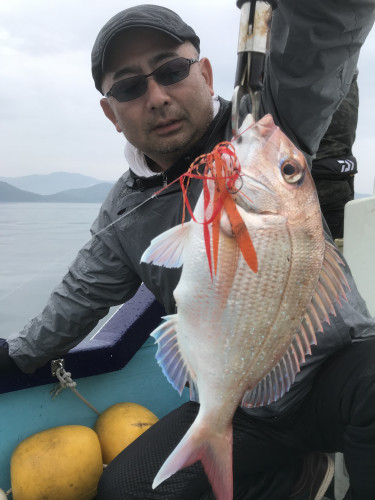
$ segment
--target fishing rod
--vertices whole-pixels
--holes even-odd
[[[272,11],[277,5],[277,1],[251,0],[247,1],[237,0],[237,6],[241,7],[238,47],[237,51],[238,55],[233,97],[232,98],[232,129],[233,137],[238,136],[239,122],[239,111],[241,99],[246,95],[250,95],[252,106],[252,115],[255,122],[259,119],[260,96],[263,88],[263,78],[265,59],[269,46]]]

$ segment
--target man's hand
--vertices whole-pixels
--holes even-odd
[[[15,373],[22,373],[21,371],[9,355],[9,351],[8,344],[5,339],[0,338],[0,375],[4,374]]]
[[[277,8],[278,0],[262,0],[271,5],[273,10]],[[249,2],[256,1],[258,0],[236,0],[236,3],[237,7],[241,8],[244,3]]]

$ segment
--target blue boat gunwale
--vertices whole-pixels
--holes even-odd
[[[163,306],[155,299],[153,294],[142,284],[134,297],[120,307],[92,339],[83,341],[63,356],[66,370],[72,373],[74,379],[116,371],[122,369],[132,358],[145,342],[154,328],[161,322],[161,318],[165,313]],[[50,362],[38,369],[32,374],[15,373],[6,375],[0,377],[0,394],[57,382],[56,378],[52,376]]]

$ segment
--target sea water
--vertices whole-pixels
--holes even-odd
[[[44,203],[0,203],[0,338],[6,338],[22,329],[27,322],[42,311],[52,290],[58,285],[78,251],[91,237],[89,230],[99,211],[100,204]],[[91,338],[108,317],[102,320],[90,335]],[[111,308],[110,315],[117,309]]]

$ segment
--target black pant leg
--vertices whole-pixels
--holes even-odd
[[[341,350],[333,356],[323,365],[315,379],[312,390],[307,399],[303,409],[303,414],[299,425],[304,427],[308,432],[306,436],[307,446],[313,449],[324,451],[340,451],[344,453],[345,461],[350,478],[352,497],[356,500],[375,500],[375,342],[375,338],[350,345]]]
[[[160,467],[179,442],[195,418],[199,407],[196,403],[188,402],[172,412],[155,424],[115,458],[103,473],[98,489],[98,500],[167,500],[198,500],[202,498],[215,500],[200,461],[179,471],[152,491],[151,485]],[[291,490],[295,473],[295,464],[300,455],[300,450],[295,450],[294,445],[299,441],[294,439],[289,430],[288,418],[281,421],[271,419],[267,421],[251,417],[242,410],[237,410],[233,420],[233,448],[234,500],[285,500]]]
[[[133,500],[166,499],[197,500],[203,492],[209,489],[209,484],[200,462],[178,472],[153,491],[151,487],[153,480],[162,464],[182,438],[196,417],[199,408],[198,404],[189,402],[176,409],[160,420],[138,438],[110,463],[103,473],[98,486],[98,500]]]

